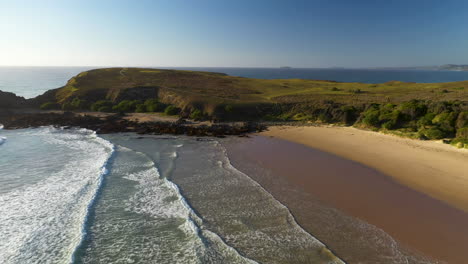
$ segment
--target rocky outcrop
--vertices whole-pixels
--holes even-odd
[[[25,98],[18,96],[13,93],[0,91],[0,109],[4,110],[6,109],[10,109],[23,108],[27,106],[27,102]]]
[[[5,129],[14,129],[45,126],[74,127],[88,128],[101,134],[125,132],[135,132],[141,134],[169,134],[195,136],[210,136],[221,137],[229,135],[236,135],[240,136],[252,132],[263,131],[265,127],[255,123],[248,122],[205,125],[193,125],[182,122],[137,122],[124,119],[119,115],[114,115],[103,118],[87,115],[80,115],[69,112],[63,113],[54,113],[14,114],[7,116],[0,116],[0,123],[3,124]]]

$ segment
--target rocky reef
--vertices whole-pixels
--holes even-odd
[[[190,124],[181,119],[175,122],[141,122],[124,119],[122,115],[117,114],[105,117],[99,117],[88,115],[83,115],[70,112],[62,113],[13,113],[0,115],[0,123],[3,124],[5,129],[15,129],[46,126],[52,126],[68,128],[73,127],[79,127],[93,130],[100,134],[127,132],[135,132],[139,134],[168,134],[194,136],[207,136],[222,137],[230,135],[243,136],[252,132],[258,132],[264,130],[265,126],[256,123],[248,122],[231,123],[203,125],[199,124]]]

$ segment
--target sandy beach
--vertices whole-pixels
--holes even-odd
[[[298,143],[343,157],[366,165],[390,176],[400,183],[468,212],[468,150],[458,149],[440,142],[413,140],[390,135],[361,130],[350,127],[272,127],[261,135],[275,137]]]
[[[468,214],[461,209],[467,200],[462,193],[467,188],[463,178],[467,154],[454,148],[434,142],[420,142],[350,128],[300,127],[289,128],[274,127],[258,136],[227,145],[229,156],[234,166],[252,177],[289,208],[301,226],[325,243],[339,256],[349,263],[464,263],[468,257],[465,247],[468,243]],[[428,257],[433,260],[427,261],[421,255]]]

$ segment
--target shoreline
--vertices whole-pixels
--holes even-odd
[[[468,212],[468,196],[466,192],[468,188],[468,150],[460,149],[440,142],[416,140],[393,135],[373,132],[350,127],[326,126],[313,126],[293,127],[287,126],[285,127],[269,127],[268,131],[260,132],[259,135],[278,138],[330,153],[365,165],[391,177],[395,181],[466,212]]]
[[[266,136],[254,136],[248,139],[240,139],[226,146],[231,161],[235,167],[247,174],[269,191],[274,197],[287,206],[302,227],[323,242],[341,258],[350,263],[384,263],[390,259],[397,264],[409,259],[411,263],[441,263],[434,259],[454,263],[461,263],[468,258],[468,254],[464,248],[468,241],[468,214],[431,197],[400,184],[376,170],[350,160],[296,143]]]

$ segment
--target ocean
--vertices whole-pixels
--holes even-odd
[[[138,136],[134,134],[113,134],[100,137],[91,131],[83,129],[61,129],[44,127],[1,132],[4,143],[0,147],[0,232],[0,263],[344,263],[336,257],[317,239],[302,229],[295,221],[289,210],[249,177],[232,166],[222,145],[214,139],[199,140],[187,137],[147,136]]]
[[[32,129],[2,130],[0,125],[0,256],[0,263],[345,263],[328,250],[322,242],[300,226],[287,208],[253,179],[233,166],[223,145],[222,139],[163,136],[143,136],[129,133],[100,135],[85,129],[65,129],[46,127]],[[0,69],[0,90],[14,92],[28,98],[36,96],[49,89],[63,86],[67,79],[87,68],[4,68]],[[320,70],[280,69],[238,69],[219,68],[210,70],[247,77],[270,78],[300,78],[321,79]],[[430,72],[439,76],[438,82],[468,79],[468,72]],[[392,80],[409,73],[391,76],[387,71],[385,80]],[[358,81],[379,80],[384,77],[373,76]]]

